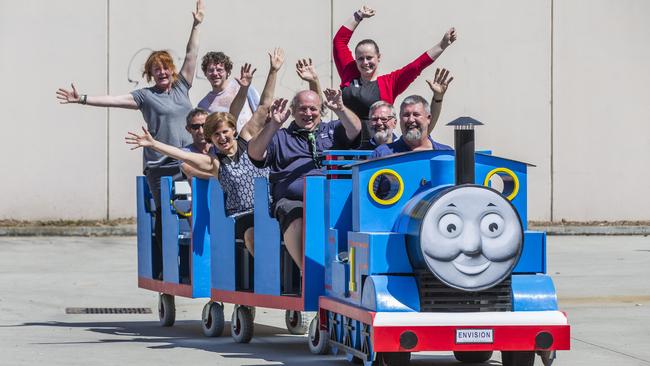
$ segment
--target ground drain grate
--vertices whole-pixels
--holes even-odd
[[[151,314],[152,312],[150,308],[87,308],[73,307],[71,308],[66,308],[66,314]]]

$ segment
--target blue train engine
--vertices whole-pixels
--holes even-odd
[[[526,164],[474,151],[474,126],[481,123],[464,116],[449,124],[455,126],[455,151],[418,151],[352,164],[350,178],[332,176],[325,184],[327,234],[324,293],[319,300],[319,314],[309,328],[309,346],[313,353],[342,350],[350,360],[370,365],[404,365],[413,351],[452,351],[460,362],[483,362],[490,359],[494,351],[500,351],[504,365],[532,365],[537,353],[545,366],[553,362],[556,350],[567,350],[570,346],[570,327],[565,314],[559,311],[553,281],[546,275],[545,233],[527,230]]]

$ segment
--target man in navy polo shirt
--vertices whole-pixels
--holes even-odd
[[[450,146],[439,143],[433,140],[428,133],[431,122],[431,117],[429,105],[426,99],[418,95],[413,95],[406,98],[402,103],[400,107],[400,127],[402,131],[402,135],[398,140],[388,144],[383,144],[375,149],[371,157],[375,158],[386,156],[397,153],[420,150],[453,150]]]
[[[310,90],[301,91],[296,94],[289,108],[287,99],[277,99],[271,107],[272,118],[258,135],[248,142],[248,153],[251,160],[258,168],[269,167],[271,171],[269,178],[272,185],[273,211],[280,224],[286,248],[302,272],[302,252],[303,178],[308,175],[322,175],[320,160],[323,150],[353,148],[358,146],[361,124],[359,118],[343,104],[340,90],[325,89],[324,93],[326,98],[325,105],[337,115],[338,119],[328,122],[321,122],[321,101],[318,94]],[[295,120],[286,128],[280,128],[291,114]]]

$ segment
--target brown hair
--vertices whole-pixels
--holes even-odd
[[[178,74],[174,64],[173,59],[168,51],[153,51],[150,55],[146,61],[144,65],[144,70],[142,76],[146,78],[147,82],[151,82],[152,78],[153,78],[152,71],[153,66],[160,64],[167,69],[171,70],[172,74],[172,81],[176,82],[178,78]]]
[[[360,46],[365,45],[370,45],[374,47],[376,53],[379,55],[379,48],[377,44],[374,40],[368,39],[364,39],[357,44],[355,48],[355,53]]]
[[[233,64],[229,57],[222,52],[216,52],[212,51],[207,53],[203,56],[202,61],[201,67],[204,74],[206,73],[207,68],[209,64],[214,63],[215,65],[222,64],[227,74],[230,75],[233,67]]]
[[[206,138],[211,140],[211,136],[215,133],[218,128],[218,126],[224,123],[226,124],[235,131],[235,137],[237,134],[237,122],[233,115],[227,112],[216,112],[209,115],[206,119],[204,127],[204,133]]]

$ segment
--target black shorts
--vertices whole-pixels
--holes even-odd
[[[275,205],[274,215],[279,222],[281,231],[283,235],[291,223],[291,222],[299,218],[303,218],[303,202],[299,200],[292,200],[285,198],[281,198]]]
[[[251,211],[240,214],[237,214],[233,216],[235,219],[235,239],[244,240],[244,232],[249,228],[253,227],[254,223],[254,219],[253,212]]]

